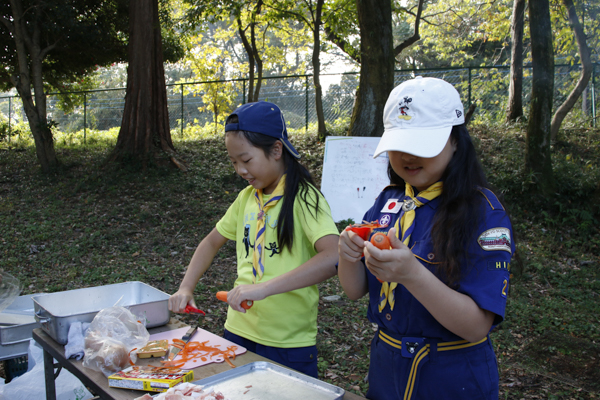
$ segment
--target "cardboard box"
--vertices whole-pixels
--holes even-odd
[[[194,380],[193,370],[180,370],[182,369],[156,371],[151,369],[142,369],[145,367],[133,366],[114,374],[110,375],[108,378],[109,387],[158,392],[164,392],[182,382],[189,382]]]

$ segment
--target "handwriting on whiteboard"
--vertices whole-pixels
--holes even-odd
[[[386,152],[373,160],[373,155],[379,141],[379,137],[331,137],[326,138],[321,189],[331,208],[333,217],[336,222],[351,218],[356,222],[361,222],[364,214],[372,205],[383,188],[389,184],[387,173],[388,158]]]

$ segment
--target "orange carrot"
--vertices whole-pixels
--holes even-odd
[[[133,348],[133,349],[129,351],[128,356],[129,363],[133,366],[134,365],[136,364],[131,360],[131,353],[135,350],[137,350],[137,348]]]
[[[228,346],[226,350],[222,350],[217,347],[208,345],[208,341],[200,343],[201,342],[189,341],[177,355],[181,357],[176,361],[161,361],[165,367],[175,368],[173,367],[181,367],[190,361],[195,362],[199,360],[204,361],[217,357],[221,357],[233,368],[236,366],[230,361],[235,359],[235,350],[237,350],[237,346]],[[174,339],[173,342],[174,342],[179,339]]]
[[[387,250],[391,248],[391,244],[389,239],[385,233],[380,232],[376,232],[371,238],[371,243],[376,247],[382,250]],[[380,283],[383,281],[378,278],[377,279]]]
[[[387,250],[390,249],[391,245],[390,241],[386,234],[385,234],[381,232],[376,232],[371,238],[371,243],[378,248],[383,250]]]
[[[228,292],[226,291],[220,291],[216,293],[216,295],[217,299],[223,301],[223,302],[227,302],[227,296]],[[253,305],[253,301],[251,300],[245,300],[241,302],[241,307],[245,309],[250,309]]]

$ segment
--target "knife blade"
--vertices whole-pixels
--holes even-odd
[[[196,332],[198,328],[197,326],[195,327],[190,327],[186,332],[181,339],[184,343],[187,343]],[[173,346],[171,346],[169,350],[168,358],[166,358],[170,361],[171,361],[175,358],[180,351],[181,349],[177,347]]]

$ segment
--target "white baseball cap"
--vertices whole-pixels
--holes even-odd
[[[458,91],[449,83],[440,79],[420,76],[404,82],[393,89],[389,96],[384,109],[384,133],[375,151],[373,158],[377,157],[385,151],[399,151],[420,157],[429,158],[437,156],[445,147],[453,126],[464,123],[464,109]]]

